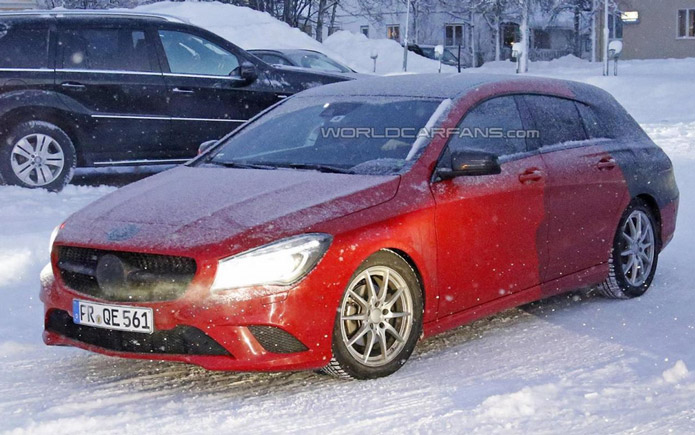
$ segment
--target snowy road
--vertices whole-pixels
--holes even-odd
[[[628,301],[611,301],[581,293],[558,297],[502,313],[421,343],[409,364],[388,379],[362,382],[345,382],[311,373],[273,374],[216,373],[180,364],[120,360],[67,348],[49,348],[41,345],[42,311],[38,296],[38,273],[47,260],[48,237],[53,227],[75,210],[113,189],[109,187],[70,187],[59,195],[0,186],[0,432],[53,434],[83,432],[132,433],[325,432],[463,432],[666,433],[693,433],[695,426],[695,283],[692,276],[695,240],[695,194],[695,119],[683,122],[660,111],[657,123],[644,122],[645,129],[673,158],[682,195],[678,230],[672,245],[664,252],[653,288],[644,297]]]

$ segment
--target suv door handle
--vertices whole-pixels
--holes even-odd
[[[519,175],[519,181],[524,184],[528,184],[537,182],[542,180],[544,176],[542,172],[537,168],[530,168],[525,171]]]
[[[176,87],[171,90],[175,93],[186,94],[192,94],[195,92],[191,89],[187,88],[182,88]]]
[[[68,89],[77,90],[82,90],[86,89],[86,86],[80,83],[74,82],[65,82],[61,84],[61,87]]]
[[[600,170],[610,170],[616,167],[617,165],[616,161],[614,158],[610,157],[605,157],[600,160],[597,164],[597,168]]]

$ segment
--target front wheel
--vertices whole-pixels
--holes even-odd
[[[610,264],[610,273],[608,279],[599,286],[598,290],[603,296],[618,299],[634,298],[642,295],[649,289],[656,272],[660,247],[657,228],[657,222],[651,209],[643,200],[636,199],[628,207],[622,216],[614,242]]]
[[[341,378],[371,379],[390,375],[399,369],[406,361],[413,351],[421,332],[423,309],[421,285],[416,274],[412,268],[402,257],[391,251],[380,251],[365,261],[354,274],[342,298],[335,321],[333,336],[333,357],[328,366],[324,368],[324,372]]]
[[[74,145],[68,135],[61,129],[55,125],[41,121],[29,121],[16,125],[5,138],[0,147],[0,174],[5,183],[30,188],[44,188],[51,191],[59,191],[69,182],[73,174],[76,162]]]

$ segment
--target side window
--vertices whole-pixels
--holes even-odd
[[[150,72],[159,70],[143,30],[107,28],[101,29],[73,29],[63,31],[60,36],[58,53],[62,61],[62,68],[84,70],[133,71]]]
[[[5,68],[43,68],[47,67],[48,53],[48,29],[16,28],[9,28],[0,23],[0,67]]]
[[[576,105],[580,113],[586,130],[590,138],[594,139],[599,138],[611,138],[612,136],[607,130],[597,114],[590,106],[577,102]]]
[[[450,151],[460,151],[469,150],[482,151],[495,154],[499,156],[509,155],[526,151],[526,142],[521,133],[523,129],[522,121],[513,95],[487,100],[468,113],[459,125],[458,131],[451,138],[448,146]]]
[[[217,76],[228,76],[239,67],[239,61],[235,55],[213,43],[196,35],[177,31],[160,30],[159,33],[171,72],[181,74],[193,74]]]
[[[546,96],[528,95],[524,97],[535,121],[536,127],[539,133],[539,146],[548,146],[573,141],[580,141],[588,139],[585,130],[577,108],[572,100]]]
[[[266,62],[272,65],[279,65],[292,66],[292,64],[283,58],[279,56],[271,54],[260,54],[259,57]]]

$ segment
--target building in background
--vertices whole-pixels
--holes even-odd
[[[423,45],[444,45],[456,53],[460,45],[468,64],[475,53],[478,65],[495,59],[496,50],[495,31],[491,19],[464,7],[458,2],[419,0],[415,11],[411,7],[408,42]],[[530,25],[530,60],[550,60],[572,54],[588,60],[591,56],[591,11],[579,11],[579,37],[575,39],[575,15],[571,10],[559,9],[554,11],[538,11],[531,16]],[[390,38],[402,44],[405,40],[406,2],[397,0],[379,2],[368,0],[341,0],[336,17],[336,29],[359,33],[374,39]],[[503,14],[499,30],[502,60],[510,59],[512,43],[519,40],[519,11],[511,10]]]
[[[624,46],[621,58],[626,59],[654,59],[695,57],[695,0],[621,0],[620,4],[622,23],[622,37]]]

